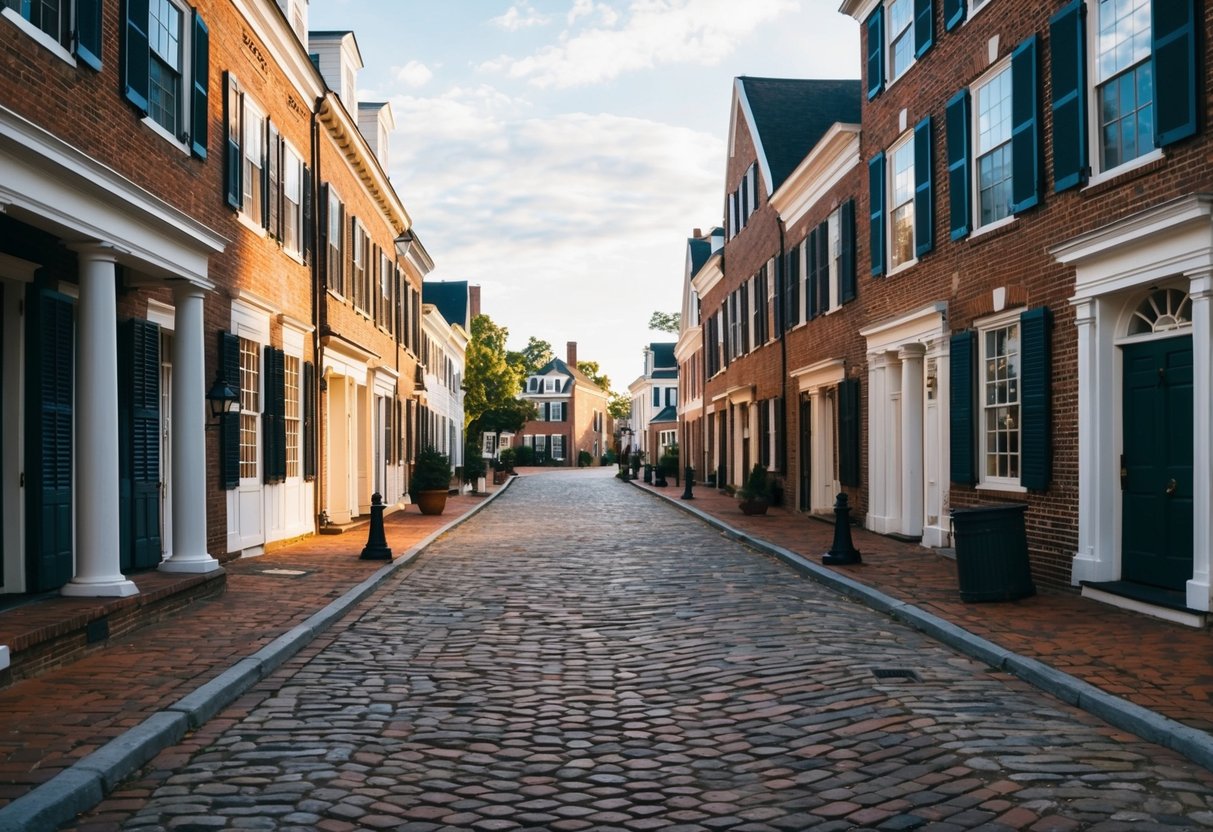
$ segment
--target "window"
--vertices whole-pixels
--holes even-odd
[[[677,404],[677,387],[670,387],[666,389],[666,406],[673,406]]]
[[[240,379],[240,446],[239,475],[241,479],[257,478],[258,473],[258,428],[260,408],[260,348],[256,342],[242,337],[239,341]]]
[[[301,254],[303,219],[302,213],[303,195],[303,166],[302,161],[289,146],[285,146],[283,155],[284,163],[282,182],[283,196],[282,227],[282,240],[284,249],[290,254]]]
[[[70,44],[70,24],[71,10],[68,0],[4,0],[2,5],[13,10],[37,29],[49,36],[59,45],[67,48]]]
[[[551,458],[554,460],[564,460],[564,436],[559,434],[550,435],[551,445]]]
[[[865,47],[866,87],[868,100],[872,99],[883,91],[886,80],[891,83],[903,75],[916,60],[920,58],[932,47],[934,40],[934,3],[920,0],[883,0],[863,22]]]
[[[890,268],[894,269],[914,259],[914,194],[915,190],[914,145],[908,138],[889,153],[891,194],[890,211]]]
[[[553,402],[550,406],[550,421],[558,422],[561,421],[565,421],[565,403],[561,402]]]
[[[893,0],[888,5],[888,45],[889,55],[888,78],[890,82],[894,81],[906,71],[914,60],[914,51],[912,25],[914,16],[912,0]]]
[[[244,113],[242,121],[243,129],[241,140],[243,151],[242,175],[243,191],[241,211],[258,224],[262,224],[264,219],[264,205],[263,174],[265,167],[265,145],[266,119],[244,96]]]
[[[1020,474],[1020,340],[1018,321],[982,331],[979,336],[980,355],[979,360],[981,390],[982,426],[981,454],[983,463],[982,482],[1009,482],[1017,484]]]
[[[1143,155],[1154,148],[1153,123],[1153,68],[1151,60],[1151,17],[1150,0],[1100,0],[1097,5],[1097,22],[1096,89],[1101,169],[1110,169]]]
[[[285,427],[286,473],[287,478],[297,478],[300,474],[300,428],[301,422],[300,399],[300,358],[287,355],[284,359],[285,393],[284,421]]]
[[[358,220],[354,219],[351,238],[352,244],[352,268],[351,273],[353,302],[356,309],[367,312],[369,297],[367,267],[368,263],[366,234]]]
[[[393,317],[390,313],[393,307],[394,296],[393,291],[393,279],[394,273],[393,264],[385,252],[380,254],[379,263],[379,297],[376,306],[377,313],[376,318],[378,323],[383,326],[388,326]],[[450,371],[448,369],[448,388],[449,386]]]
[[[528,392],[535,393],[539,392],[541,381],[542,380],[536,377],[532,377],[528,379]]]
[[[661,407],[661,389],[654,385],[652,392],[652,404],[655,409]]]
[[[977,226],[985,226],[1011,214],[1011,69],[1007,64],[991,78],[975,89],[977,116],[975,127],[976,178],[978,197]]]
[[[326,271],[327,287],[339,294],[343,291],[344,246],[343,223],[344,212],[342,203],[336,193],[329,187],[328,192],[326,234],[327,239],[326,250]]]
[[[183,53],[182,46],[182,30],[183,16],[181,10],[169,0],[150,0],[148,33],[149,45],[149,80],[148,115],[173,135],[177,135],[181,125],[180,100],[183,94],[181,87]]]
[[[150,0],[142,7],[137,3],[125,3],[122,65],[125,96],[154,126],[201,158],[207,155],[209,83],[209,32],[201,17],[176,0]],[[94,39],[100,55],[100,3],[95,0],[77,0],[77,36],[82,43]],[[21,4],[33,14],[33,6],[42,8],[37,14],[41,22],[48,22],[48,10],[58,5],[60,14],[67,11],[67,2],[55,3],[46,0],[26,0]],[[77,55],[95,68],[100,69],[100,59],[90,60],[86,55],[90,48],[77,45]],[[90,32],[96,24],[97,34]]]
[[[545,392],[550,393],[558,392],[558,384],[559,380],[555,377],[545,378]]]
[[[753,287],[752,291],[754,300],[753,307],[753,318],[751,330],[755,347],[764,344],[769,340],[768,318],[769,312],[768,266],[764,265],[762,269],[752,278]]]

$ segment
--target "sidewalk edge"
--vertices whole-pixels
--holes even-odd
[[[517,477],[509,477],[501,487],[464,514],[431,533],[338,598],[274,640],[168,706],[149,715],[141,724],[133,727],[22,796],[0,808],[0,832],[53,832],[66,822],[91,809],[128,776],[183,737],[186,729],[195,730],[290,658],[383,583],[395,571],[416,559],[434,540],[470,519],[504,493]]]
[[[875,588],[808,560],[803,556],[741,530],[681,500],[632,484],[640,491],[671,504],[743,543],[773,556],[820,583],[879,612],[884,613],[971,657],[984,662],[994,669],[1008,672],[1051,695],[1098,717],[1114,727],[1173,750],[1206,769],[1213,770],[1213,736],[1103,690],[1085,681],[1033,658],[1016,653],[912,604],[892,597]]]

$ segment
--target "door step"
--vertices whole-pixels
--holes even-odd
[[[1128,581],[1108,581],[1104,582],[1082,581],[1082,596],[1125,609],[1192,627],[1201,628],[1206,627],[1208,614],[1204,611],[1187,608],[1184,592],[1153,587]]]

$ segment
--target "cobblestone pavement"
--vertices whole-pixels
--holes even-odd
[[[1213,828],[1213,775],[1160,747],[1147,744],[836,595],[599,471],[525,477],[491,507],[436,543],[418,563],[353,612],[347,620],[182,745],[165,753],[74,828],[81,830],[464,830],[928,830]]]

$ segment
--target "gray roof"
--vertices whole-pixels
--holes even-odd
[[[654,379],[678,379],[678,369],[658,369],[653,372],[652,377]]]
[[[422,298],[424,303],[433,304],[450,325],[458,324],[470,332],[468,293],[468,281],[451,281],[449,282],[424,282],[422,288]]]
[[[671,405],[664,408],[651,420],[649,424],[673,422],[677,422],[677,407]]]
[[[834,123],[860,123],[861,84],[860,80],[820,80],[767,78],[742,76],[738,79],[742,85],[772,177],[772,190],[777,190]]]
[[[688,238],[688,248],[690,255],[690,272],[691,276],[695,276],[711,256],[711,242],[709,238]]]
[[[570,391],[573,381],[579,381],[596,389],[602,389],[580,370],[575,367],[571,367],[564,361],[558,358],[554,358],[537,370],[533,375],[542,376],[554,370],[571,377],[572,381],[566,383],[565,388],[560,392],[565,393]]]

